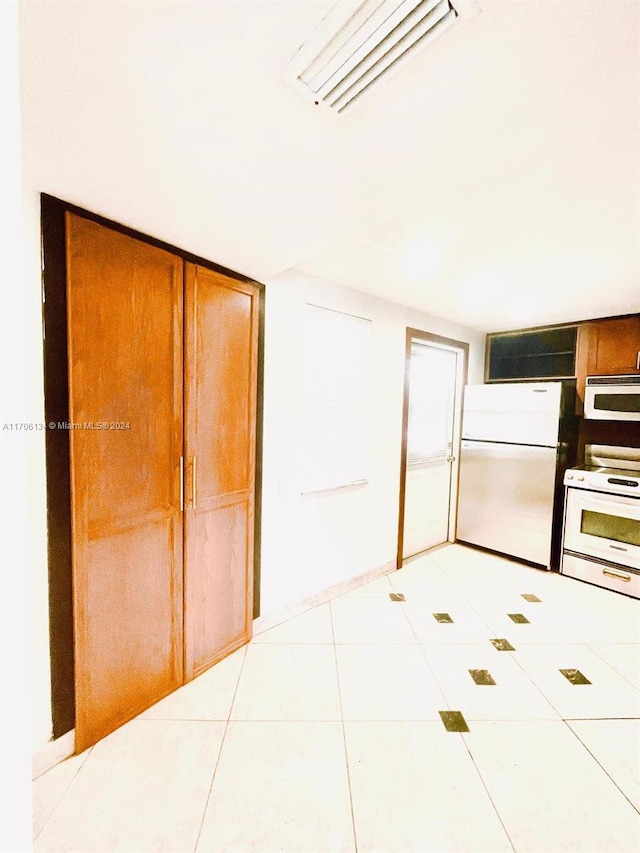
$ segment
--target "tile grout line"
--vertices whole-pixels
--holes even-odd
[[[569,720],[563,720],[564,723],[580,744],[593,759],[602,770],[612,783],[625,798],[636,812],[640,813],[640,809],[633,803],[600,761],[598,759],[571,726]],[[583,722],[583,720],[576,720],[576,722]],[[614,719],[621,719],[619,718],[611,718]]]
[[[635,683],[631,681],[624,675],[620,672],[608,661],[601,655],[590,645],[586,642],[581,643],[591,652],[598,657],[601,661],[621,678],[633,687],[640,693],[640,691]],[[635,646],[638,644],[632,643],[626,644],[622,643],[618,644],[596,643],[596,645],[628,645]]]
[[[446,707],[446,710],[452,710],[450,706],[445,693],[428,658],[424,647],[420,642],[414,627],[405,611],[403,606],[406,602],[399,603],[400,604],[405,618],[415,639],[422,656],[425,661],[437,688],[442,698],[443,703]]]
[[[193,848],[193,853],[197,853],[197,851],[206,815],[211,799],[214,784],[229,726],[232,711],[245,664],[249,642],[244,647],[244,652],[242,662],[231,701],[220,746],[213,770],[212,776],[204,806],[200,823]]]
[[[542,690],[536,683],[523,666],[517,656],[519,648],[517,645],[514,652],[508,652],[509,656],[514,660],[518,667],[546,703],[558,714],[559,720],[564,721],[561,712],[545,694]],[[467,599],[469,604],[489,629],[491,632],[493,629],[487,622],[482,615],[473,605],[472,601]],[[526,647],[535,647],[548,645],[541,643],[529,643]]]
[[[484,624],[489,631],[489,632],[494,633],[494,628],[478,609],[473,602],[480,599],[467,596],[466,595],[465,600],[475,613],[478,617]],[[513,623],[514,625],[517,623]],[[516,649],[517,652],[517,646]]]
[[[515,845],[513,842],[496,804],[488,788],[480,769],[476,763],[472,752],[465,736],[466,733],[459,733],[462,740],[483,787],[499,821],[511,846],[514,853],[517,853]]]
[[[467,752],[496,815],[504,831],[506,837],[512,849],[515,853],[516,848],[499,811],[496,805],[479,768],[476,763],[464,733],[459,734],[462,739]],[[476,609],[473,605],[468,596],[456,583],[454,579],[450,578],[448,579],[459,589],[463,596],[463,600],[470,605],[472,609],[489,630],[491,633],[493,629]]]
[[[539,603],[541,609],[551,621],[567,630],[573,637],[573,642],[556,643],[548,644],[540,642],[538,643],[527,643],[526,648],[552,647],[558,645],[569,645],[582,647],[590,651],[603,661],[611,670],[625,680],[623,675],[618,673],[613,666],[588,645],[586,641],[582,639],[570,629],[566,629],[560,620],[558,616],[548,609],[545,605],[545,601],[543,598]],[[559,721],[566,722],[561,712],[552,701],[543,691],[534,680],[521,663],[517,655],[518,647],[515,648],[516,654],[511,654],[519,668],[548,705],[558,714]],[[471,599],[466,600],[490,630],[494,630],[483,617],[481,613],[475,608]],[[634,686],[631,682],[627,682]]]
[[[549,720],[545,718],[535,719],[523,719],[516,717],[509,721],[520,723],[539,722],[563,722],[570,731],[572,736],[567,740],[576,744],[577,751],[584,755],[584,750],[589,754],[589,759],[585,759],[593,768],[593,773],[599,773],[595,769],[596,765],[600,769],[631,807],[634,814],[640,812],[640,810],[618,784],[611,773],[617,772],[618,766],[614,760],[610,765],[611,774],[582,739],[579,733],[572,728],[572,722],[583,723],[608,720],[614,721],[625,720],[638,720],[640,715],[636,714],[624,717],[616,716],[563,717],[553,703],[560,701],[557,697],[553,702],[545,695],[546,686],[539,687],[534,679],[537,675],[536,667],[532,668],[533,676],[524,668],[527,663],[527,655],[522,662],[519,653],[523,649],[533,652],[537,650],[547,649],[551,650],[558,646],[568,646],[576,649],[585,650],[595,655],[594,663],[598,660],[604,667],[607,673],[617,676],[621,681],[627,684],[637,692],[638,688],[621,672],[617,669],[615,664],[608,660],[579,635],[575,635],[574,639],[568,642],[557,641],[553,642],[527,642],[521,649],[519,645],[509,656],[516,659],[517,671],[524,673],[526,679],[543,699],[546,706],[553,710],[558,718],[554,720]],[[324,602],[329,605],[329,610],[332,640],[326,645],[332,644],[334,648],[334,657],[339,700],[340,718],[342,727],[343,745],[350,803],[353,842],[354,846],[354,853],[358,850],[354,804],[354,792],[352,788],[352,781],[349,763],[349,755],[347,747],[346,724],[341,693],[341,685],[339,673],[337,649],[340,644],[344,648],[363,646],[371,646],[397,648],[406,648],[417,643],[427,664],[429,670],[446,707],[450,708],[427,653],[432,645],[444,650],[447,648],[447,644],[435,643],[421,643],[417,637],[417,630],[406,611],[404,604],[400,604],[409,625],[411,636],[415,637],[415,641],[405,642],[379,643],[381,642],[365,643],[354,642],[339,644],[335,641],[335,629],[332,608],[332,600]],[[195,816],[196,824],[191,832],[197,831],[191,850],[196,852],[201,844],[201,838],[204,827],[207,823],[206,818],[208,811],[217,800],[218,794],[213,798],[213,789],[223,750],[226,743],[226,738],[230,722],[243,722],[251,724],[256,720],[237,721],[232,719],[233,708],[237,699],[237,695],[248,651],[248,643],[244,648],[240,666],[227,713],[225,718],[224,712],[220,716],[219,722],[224,723],[219,749],[213,767],[209,766],[210,782],[207,793],[206,786],[206,774],[204,781],[204,786],[200,787],[203,798],[202,816],[198,826],[197,812]],[[87,765],[88,760],[97,762],[102,760],[100,756],[92,756],[93,746],[87,750],[83,759],[79,761],[78,766],[58,797],[54,799],[54,806],[48,810],[48,814],[37,834],[33,835],[34,841],[40,837],[52,823],[56,813],[61,804],[72,801],[78,784],[77,780],[79,775]],[[480,621],[492,631],[490,623],[493,611],[489,610],[489,615],[484,615],[476,608],[482,606],[485,597],[479,596],[469,596],[448,574],[452,567],[441,566],[434,560],[434,567],[451,583],[453,588],[460,588],[459,594],[455,596],[443,596],[447,598],[452,597],[471,605],[471,610],[475,612]],[[510,850],[517,850],[509,834],[482,774],[481,769],[482,762],[476,764],[472,750],[476,745],[473,739],[473,732],[469,738],[464,737],[465,747],[480,779],[482,786],[485,790],[488,800],[491,804],[510,844]],[[548,602],[544,601],[535,604],[535,611],[541,610],[545,617],[555,625],[563,625],[561,618],[553,609],[561,604],[552,596]],[[608,643],[602,640],[597,640],[593,643],[612,646],[622,645],[637,648],[638,644],[633,642],[621,643]],[[473,648],[479,645],[476,641],[456,643],[457,646]],[[158,722],[163,723],[167,721],[163,718],[157,719],[138,719],[137,722],[150,723]],[[493,721],[481,717],[469,721],[473,728],[473,723],[484,723]],[[202,722],[209,724],[211,720],[186,720],[181,717],[186,722]],[[307,646],[311,645],[316,646],[325,644],[309,643],[294,643],[298,645]],[[393,593],[397,590],[390,581],[387,585]],[[501,597],[497,594],[489,596],[488,600],[497,599]],[[280,645],[287,646],[290,642],[275,642],[276,646]],[[275,644],[267,642],[257,645],[269,647]],[[304,722],[314,722],[323,723],[325,720],[308,720]],[[372,722],[369,718],[361,721],[353,720],[353,722]],[[504,720],[494,720],[493,725],[498,725]],[[387,721],[407,723],[411,721],[404,719],[400,721]],[[335,599],[345,598],[345,595],[336,595]],[[578,710],[583,710],[581,703],[578,703]],[[612,660],[618,660],[617,656],[612,654]],[[413,722],[425,722],[422,718]],[[462,660],[466,659],[466,654],[462,654]],[[383,576],[389,581],[391,576]],[[622,662],[626,663],[626,658],[622,658]],[[610,796],[614,796],[612,787]],[[569,633],[573,634],[573,630],[568,629]],[[563,666],[574,665],[562,663]],[[610,785],[603,781],[602,785]],[[487,780],[491,781],[490,773]],[[283,722],[280,717],[277,722]],[[373,599],[377,598],[377,595],[373,595]],[[291,620],[286,619],[283,624]],[[421,624],[418,620],[415,624]],[[487,808],[488,802],[483,808]],[[372,598],[368,595],[367,600]],[[440,659],[435,657],[436,662]],[[462,578],[459,585],[463,583]],[[388,602],[386,595],[384,599]],[[506,570],[503,571],[506,577]],[[411,604],[411,597],[408,603]],[[354,765],[354,773],[356,769]]]
[[[406,601],[401,603],[403,614],[409,625],[411,631],[415,638],[422,655],[426,662],[430,672],[439,691],[447,710],[452,710],[445,693],[425,651],[425,645],[440,645],[438,644],[422,644],[419,639],[412,623],[404,608]],[[463,598],[466,600],[466,596],[464,595],[463,591],[458,588],[456,584],[446,573],[443,567],[434,560],[437,568],[444,573],[446,578],[457,588]],[[471,645],[476,645],[472,643]]]
[[[557,714],[561,722],[566,722],[560,710],[548,696],[543,692],[542,688],[538,685],[520,662],[518,658],[514,657],[516,663],[525,676],[542,697]],[[527,648],[533,648],[546,647],[550,644],[537,643],[539,644],[528,644]],[[569,645],[582,645],[577,643]],[[554,647],[552,643],[550,647]]]
[[[347,745],[345,724],[340,682],[337,652],[337,646],[335,642],[335,638],[332,606],[331,608],[332,601],[328,601],[331,626],[332,643],[334,652],[334,658],[336,669],[336,677],[340,710],[341,723],[347,780],[349,795],[349,800],[354,849],[354,853],[357,853],[358,849],[352,786]]]
[[[548,599],[541,599],[540,602],[536,603],[536,609],[540,609],[542,613],[544,613],[547,619],[555,625],[560,627],[564,631],[571,635],[572,639],[571,641],[561,641],[557,644],[568,645],[581,644],[586,645],[579,635],[571,628],[570,628],[562,621],[561,617],[548,607],[547,604]]]
[[[424,647],[426,645],[442,645],[440,644],[422,644],[418,638],[412,623],[403,608],[403,612],[415,637],[419,647],[425,659],[446,706],[447,710],[451,710],[445,693],[430,663]],[[493,630],[471,604],[467,595],[458,585],[446,572],[446,567],[440,566],[435,559],[436,565],[454,587],[458,589],[462,600],[469,604],[489,631]],[[455,645],[477,645],[477,643],[459,643]]]
[[[33,835],[33,842],[39,837],[48,825],[63,800],[80,773],[85,766],[95,745],[95,744],[86,750],[87,754],[76,771],[64,789],[47,818],[38,832]],[[36,780],[45,775],[56,767],[61,765],[58,764],[48,770],[32,781],[32,787]],[[69,759],[76,756],[69,756]]]

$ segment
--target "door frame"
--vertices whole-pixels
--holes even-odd
[[[458,436],[454,443],[454,451],[459,458],[459,449],[462,413],[462,388],[467,384],[469,353],[469,343],[413,328],[407,326],[405,344],[405,363],[403,401],[400,472],[398,534],[396,561],[396,569],[402,568],[403,562],[404,526],[407,461],[407,445],[409,410],[411,352],[413,343],[416,342],[443,347],[457,351],[462,358],[460,401],[457,413],[454,409],[454,435]],[[451,493],[454,497],[449,510],[450,524],[455,515],[455,507],[457,498],[459,471],[459,467]]]
[[[66,275],[65,213],[69,212],[140,241],[170,252],[185,261],[219,272],[228,277],[255,287],[258,294],[258,359],[255,456],[255,496],[253,586],[253,619],[260,615],[260,539],[261,525],[264,357],[264,325],[265,285],[196,255],[48,194],[41,192],[42,316],[43,326],[44,400],[45,423],[69,422],[69,396]],[[47,510],[47,549],[52,733],[55,740],[74,729],[76,716],[71,537],[70,443],[68,430],[45,429],[45,446]]]

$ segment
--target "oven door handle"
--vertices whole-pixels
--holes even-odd
[[[631,582],[631,575],[611,569],[603,569],[602,571],[603,575],[625,582]]]
[[[591,492],[586,497],[583,490],[579,489],[570,490],[579,494],[574,495],[573,500],[579,501],[580,505],[585,507],[589,504],[594,504],[598,506],[607,506],[611,509],[623,507],[634,507],[638,506],[638,498],[635,496],[629,496],[604,493],[602,494]]]

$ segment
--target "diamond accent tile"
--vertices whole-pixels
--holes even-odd
[[[487,686],[496,685],[495,681],[488,670],[476,669],[472,669],[468,671],[476,685]]]
[[[561,669],[559,670],[570,683],[574,685],[589,685],[592,683],[577,669]]]
[[[499,638],[495,639],[491,639],[490,641],[495,648],[500,651],[515,651],[515,649],[509,642],[509,641],[503,638]]]
[[[445,728],[448,732],[469,732],[469,728],[464,717],[460,711],[439,711],[439,713]]]

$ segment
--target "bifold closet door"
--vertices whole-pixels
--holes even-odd
[[[185,263],[185,457],[187,469],[185,515],[185,678],[190,679],[250,639],[252,622],[252,591],[258,319],[258,296],[256,288],[200,266]]]
[[[183,261],[178,257],[80,217],[66,213],[70,437],[72,502],[73,580],[76,692],[76,749],[78,753],[183,683],[183,550],[180,502],[180,461],[182,453],[183,359],[182,349]]]

